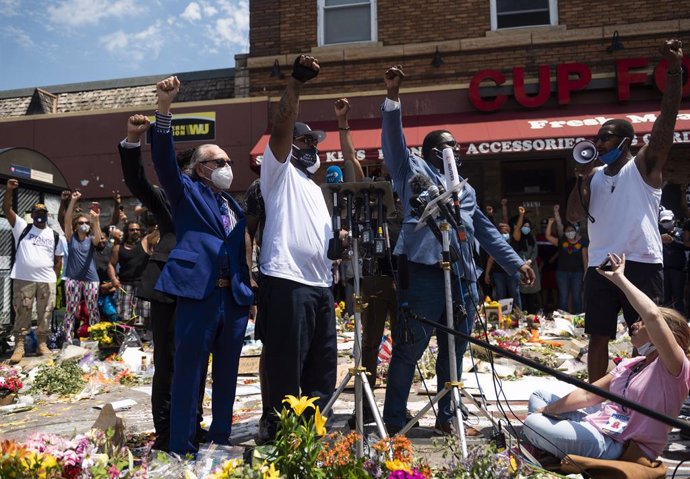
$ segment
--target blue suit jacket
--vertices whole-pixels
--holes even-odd
[[[249,276],[245,251],[245,230],[246,220],[241,208],[229,194],[222,193],[237,216],[237,224],[229,235],[225,234],[218,202],[212,189],[182,173],[176,162],[172,131],[161,131],[153,124],[151,138],[153,162],[159,179],[170,203],[177,241],[176,247],[169,253],[168,260],[156,284],[156,289],[179,297],[200,300],[209,296],[213,291],[220,276],[222,266],[228,270],[234,301],[241,306],[250,306],[253,302],[253,294],[249,284]],[[227,263],[222,265],[223,258],[227,258]]]
[[[382,107],[382,146],[385,164],[391,176],[393,186],[401,201],[404,209],[404,217],[402,229],[395,248],[395,254],[406,254],[410,261],[430,265],[437,264],[441,257],[441,246],[427,226],[415,231],[417,220],[413,215],[409,200],[413,195],[408,181],[416,174],[424,174],[436,185],[443,185],[444,174],[421,158],[412,154],[407,147],[403,129],[401,108],[386,112]],[[460,198],[461,219],[466,229],[467,240],[459,246],[455,235],[451,235],[451,241],[462,254],[462,261],[455,265],[456,274],[470,281],[477,281],[477,274],[473,259],[473,252],[475,240],[510,274],[515,273],[525,262],[519,257],[477,205],[475,191],[467,182]]]

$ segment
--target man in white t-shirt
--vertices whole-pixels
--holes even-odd
[[[9,362],[16,364],[23,358],[25,335],[31,330],[31,318],[34,301],[36,305],[38,324],[37,332],[38,344],[37,352],[41,355],[47,355],[51,353],[46,343],[50,325],[50,317],[55,306],[56,282],[62,266],[63,246],[59,239],[59,235],[47,226],[48,210],[44,204],[38,202],[33,206],[31,214],[33,225],[29,224],[12,210],[12,197],[19,184],[15,178],[7,181],[7,188],[3,203],[3,211],[12,229],[16,250],[15,260],[11,273],[13,284],[13,305],[16,314],[13,332],[15,339],[15,349]]]
[[[627,261],[625,276],[649,297],[659,303],[663,297],[663,261],[661,237],[657,226],[663,179],[662,174],[673,142],[674,128],[681,99],[683,54],[680,40],[668,40],[662,47],[662,54],[668,63],[666,87],[663,93],[660,112],[654,124],[648,143],[642,146],[634,157],[629,150],[635,137],[633,125],[625,119],[614,119],[604,122],[594,140],[602,166],[596,166],[594,161],[577,167],[575,173],[577,181],[568,198],[567,215],[569,221],[576,222],[587,219],[590,242],[588,253],[588,268],[584,283],[585,309],[585,332],[589,335],[588,364],[589,381],[593,383],[605,375],[609,364],[608,343],[610,338],[615,338],[618,312],[622,309],[626,322],[630,327],[640,316],[617,288],[594,270],[608,258],[608,253],[625,254]]]
[[[320,165],[316,145],[326,137],[322,131],[312,131],[305,123],[296,123],[300,89],[302,84],[318,75],[319,67],[316,59],[301,54],[295,61],[292,74],[275,116],[271,136],[262,160],[260,189],[265,203],[266,216],[260,260],[260,282],[257,330],[263,342],[267,397],[257,442],[268,442],[275,436],[277,420],[273,410],[281,410],[285,395],[320,397],[316,404],[323,408],[327,403],[335,387],[337,355],[335,317],[333,303],[331,262],[327,257],[328,243],[332,236],[330,216],[320,188],[311,178]]]

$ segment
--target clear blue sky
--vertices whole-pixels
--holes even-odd
[[[88,81],[113,79],[157,74],[234,67],[234,54],[248,52],[249,0],[0,0],[0,91],[19,88],[45,86]]]

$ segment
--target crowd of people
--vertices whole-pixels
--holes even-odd
[[[248,319],[256,318],[256,336],[263,344],[260,369],[263,409],[257,443],[271,442],[276,434],[278,411],[286,395],[318,397],[316,410],[324,409],[335,389],[337,353],[334,303],[345,290],[350,297],[355,269],[363,276],[362,295],[370,305],[361,312],[364,329],[362,361],[375,385],[378,349],[386,320],[391,322],[393,342],[383,414],[388,433],[395,434],[409,421],[407,402],[416,366],[436,328],[414,317],[445,325],[446,309],[442,245],[435,236],[434,219],[419,228],[419,203],[421,183],[450,190],[446,160],[462,171],[458,140],[448,130],[433,130],[425,136],[419,157],[407,147],[399,90],[406,77],[400,65],[386,70],[381,132],[384,163],[379,180],[389,182],[396,197],[396,219],[365,218],[372,232],[386,231],[391,254],[366,258],[362,265],[352,265],[342,251],[359,246],[348,242],[348,231],[337,229],[315,175],[321,166],[317,147],[326,134],[297,121],[300,93],[321,70],[316,58],[300,54],[275,112],[258,179],[248,188],[244,208],[229,193],[233,180],[233,160],[218,145],[204,144],[192,150],[175,152],[171,107],[182,85],[175,76],[156,84],[157,108],[153,125],[144,114],[130,116],[119,149],[124,181],[143,206],[136,219],[128,222],[117,193],[111,223],[101,229],[99,202],[80,209],[80,191],[64,192],[59,219],[65,237],[47,226],[47,207],[34,204],[31,225],[11,210],[13,192],[20,184],[9,179],[2,208],[12,228],[17,254],[13,269],[16,347],[11,362],[21,361],[34,299],[38,314],[38,353],[51,354],[45,342],[59,278],[64,277],[66,304],[63,332],[68,345],[82,328],[104,319],[118,319],[150,329],[155,346],[152,404],[157,448],[181,454],[196,452],[201,441],[229,444],[238,365]],[[668,84],[649,144],[631,156],[632,124],[622,119],[603,123],[594,141],[603,166],[595,162],[576,168],[577,182],[568,200],[565,222],[558,204],[546,217],[530,218],[522,204],[511,217],[507,200],[500,200],[501,219],[490,205],[479,206],[475,190],[467,183],[449,210],[458,232],[449,235],[449,254],[456,329],[467,336],[472,331],[482,295],[495,299],[512,298],[516,307],[532,313],[555,308],[584,315],[589,344],[588,380],[603,388],[634,396],[639,402],[676,416],[690,385],[685,283],[690,221],[683,224],[660,205],[663,167],[667,159],[680,100],[680,41],[668,41],[662,51],[669,63]],[[600,436],[595,447],[588,443],[584,454],[607,458],[620,457],[625,440],[637,440],[650,458],[661,451],[668,428],[610,405],[597,415],[553,418],[598,402],[578,392],[561,399],[542,392],[534,396],[525,433],[532,443],[555,454],[582,453],[583,449],[568,449],[557,429],[569,430],[571,422]],[[363,181],[348,123],[349,101],[340,98],[334,105],[345,166],[328,168],[327,182]],[[617,314],[622,308],[639,358],[623,363],[607,375],[608,340],[615,335]],[[202,402],[209,355],[213,354],[213,420],[208,432],[200,428]],[[451,380],[447,334],[436,330],[438,349],[436,368],[439,385]],[[445,434],[453,433],[453,410],[448,394],[440,401],[435,428]],[[142,164],[141,137],[151,133],[151,156],[161,186],[150,183]],[[653,400],[643,390],[653,380],[671,393],[663,402]],[[467,341],[461,337],[454,344],[460,378]],[[612,416],[626,416],[629,426],[617,431],[605,426]],[[583,444],[576,433],[567,444]],[[676,309],[658,309],[662,302]]]

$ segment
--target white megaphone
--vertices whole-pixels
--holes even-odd
[[[595,145],[592,141],[588,140],[581,140],[575,144],[572,151],[572,155],[575,161],[581,164],[587,164],[597,159],[599,155],[597,149]]]

